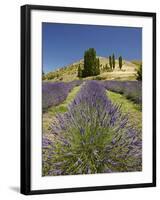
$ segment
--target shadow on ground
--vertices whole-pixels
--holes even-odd
[[[10,186],[9,189],[17,193],[21,192],[20,191],[20,188],[17,186],[18,187],[14,186]]]

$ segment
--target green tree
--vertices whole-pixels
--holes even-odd
[[[100,69],[99,64],[100,66],[99,60],[100,59],[96,58],[96,52],[94,48],[89,48],[89,49],[85,51],[84,56],[84,68],[82,72],[82,76],[85,77],[89,76],[98,75],[100,73]]]
[[[121,71],[122,65],[122,56],[119,56],[119,67]]]
[[[113,53],[112,58],[112,66],[114,70],[115,68],[115,57]]]
[[[142,64],[141,64],[138,69],[137,72],[137,80],[142,81]]]
[[[110,55],[109,57],[109,65],[112,70],[112,59]]]

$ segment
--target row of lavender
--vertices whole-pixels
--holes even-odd
[[[127,115],[123,115],[120,110],[119,106],[113,104],[107,97],[105,88],[97,81],[89,81],[84,84],[74,100],[69,106],[67,113],[57,115],[51,126],[51,134],[53,134],[55,138],[54,143],[43,137],[43,175],[56,175],[79,174],[102,173],[120,172],[141,171],[142,167],[142,148],[141,133],[130,126]]]
[[[58,105],[64,101],[67,97],[69,92],[76,86],[80,85],[83,82],[79,80],[75,80],[77,81],[67,82],[69,83],[59,82],[44,82],[42,86],[42,106],[43,110],[44,110],[50,107],[50,106],[54,106]]]
[[[142,82],[140,81],[104,81],[103,84],[105,88],[114,92],[117,92],[124,95],[127,98],[141,105],[142,103]]]

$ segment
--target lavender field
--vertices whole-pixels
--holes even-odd
[[[142,85],[141,81],[117,81],[77,80],[79,81],[65,82],[44,82],[42,88],[43,133],[42,142],[42,176],[48,176],[84,174],[104,173],[129,172],[142,171]]]
[[[122,82],[118,81],[105,81],[104,83],[104,87],[107,89],[112,91],[115,92],[122,94],[127,98],[141,105],[142,103],[142,82],[140,81],[120,81]]]
[[[49,107],[54,105],[54,106],[59,104],[63,102],[66,98],[68,94],[71,90],[74,87],[79,85],[83,82],[79,80],[80,81],[73,81],[68,83],[60,82],[52,83],[54,82],[47,82],[43,83],[42,88],[42,106],[43,110],[47,109]]]

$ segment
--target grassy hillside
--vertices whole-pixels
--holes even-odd
[[[140,61],[135,61],[131,62],[126,60],[123,60],[123,65],[121,71],[119,68],[118,64],[118,60],[114,60],[116,61],[116,63],[114,71],[112,71],[106,70],[106,64],[107,64],[109,68],[109,59],[106,57],[102,57],[98,56],[100,60],[100,75],[97,76],[84,78],[84,79],[88,79],[107,80],[134,80],[136,79],[137,67],[137,62],[140,63]],[[50,72],[45,75],[46,79],[52,81],[64,81],[66,82],[79,79],[77,76],[78,68],[79,64],[82,69],[83,67],[83,59],[80,60],[67,66],[62,67],[58,69],[55,71]]]
[[[131,62],[136,65],[139,66],[142,64],[142,61],[138,60],[132,60]]]

